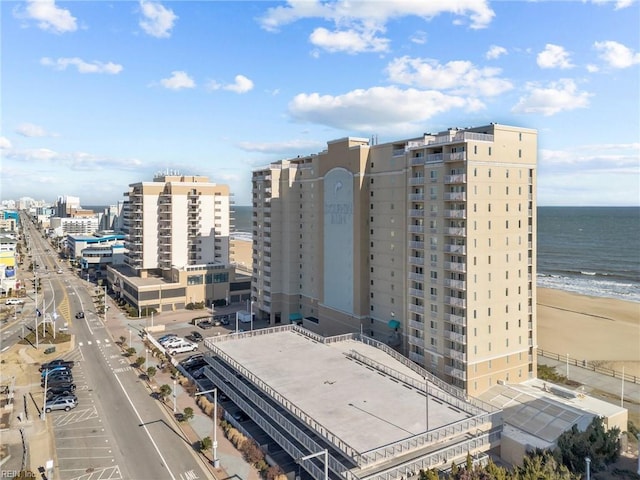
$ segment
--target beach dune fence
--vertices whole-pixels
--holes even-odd
[[[548,350],[538,349],[537,352],[539,356],[565,363],[568,362],[570,366],[574,366],[619,379],[636,384],[640,384],[640,376],[632,375],[598,365],[599,362],[595,362],[586,360],[579,360],[565,355],[547,351]]]

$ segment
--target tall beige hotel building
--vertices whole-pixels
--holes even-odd
[[[272,324],[295,322],[325,336],[358,331],[392,347],[441,378],[475,396],[499,382],[517,383],[536,376],[536,184],[537,132],[531,129],[492,124],[480,127],[448,130],[409,139],[380,144],[361,138],[344,138],[328,142],[326,151],[277,162],[253,171],[253,268],[252,295],[254,312]]]

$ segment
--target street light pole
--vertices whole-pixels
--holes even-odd
[[[428,380],[426,376],[425,377],[425,382],[426,408],[426,432],[430,431],[429,430],[429,399],[428,384]]]
[[[319,451],[319,452],[302,457],[298,460],[298,462],[317,457],[323,455],[324,457],[324,480],[328,480],[328,449],[323,449],[325,450]]]
[[[194,393],[194,396],[197,396],[213,392],[214,394],[214,406],[213,429],[212,455],[212,461],[214,468],[219,468],[219,460],[217,456],[217,403],[217,388],[213,388],[213,389],[201,392]]]
[[[250,303],[250,318],[251,322],[250,327],[250,331],[253,331],[253,300],[251,300]]]
[[[567,353],[566,356],[566,374],[567,380],[569,377],[569,353]]]
[[[173,381],[174,388],[173,391],[173,410],[174,414],[177,413],[177,396],[176,394],[177,382],[175,378]]]

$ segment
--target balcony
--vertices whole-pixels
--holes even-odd
[[[409,327],[419,331],[424,331],[424,324],[420,322],[418,322],[414,320],[408,320],[408,325]]]
[[[424,274],[417,273],[413,272],[409,273],[409,279],[412,280],[423,282],[425,277],[424,278]]]
[[[424,165],[425,161],[424,155],[419,157],[415,157],[411,158],[411,165],[414,166]]]
[[[464,299],[459,298],[455,297],[447,296],[445,298],[445,304],[452,306],[460,307],[462,308],[466,308],[466,300]]]
[[[466,246],[464,245],[456,245],[448,244],[443,246],[443,248],[444,252],[451,253],[462,254],[466,254]]]
[[[445,321],[446,321],[454,325],[462,326],[466,326],[466,321],[465,317],[460,316],[451,314],[447,314],[445,317]]]
[[[465,271],[466,273],[466,265],[465,263],[457,262],[445,262],[444,264],[444,268],[451,271],[464,273]]]
[[[444,200],[447,201],[466,201],[466,192],[445,192],[444,195]]]
[[[444,336],[445,338],[456,342],[461,344],[465,344],[466,342],[466,335],[457,333],[450,331],[444,331]]]
[[[424,249],[424,242],[420,241],[409,241],[409,248],[420,249]]]
[[[412,265],[416,265],[420,266],[424,265],[424,257],[420,257],[410,256],[409,259],[409,263]]]
[[[459,236],[463,237],[466,236],[466,229],[463,227],[449,227],[445,229],[445,234],[449,235],[450,236]]]
[[[446,287],[457,289],[460,290],[465,290],[466,288],[466,282],[461,280],[445,279],[444,278],[443,283]]]
[[[466,380],[466,374],[463,370],[457,369],[453,367],[447,366],[444,367],[446,374],[458,379],[462,380]]]
[[[422,176],[419,176],[415,177],[411,177],[409,180],[409,185],[415,186],[424,184],[424,177]]]
[[[420,202],[424,201],[424,193],[412,193],[414,194],[409,194],[409,201],[420,201]]]
[[[458,210],[445,210],[444,214],[446,218],[450,218],[465,219],[466,217],[466,210],[464,209],[460,209]]]
[[[424,233],[425,229],[423,225],[409,225],[409,232],[412,233]]]
[[[415,363],[421,366],[424,366],[424,355],[420,353],[413,352],[409,352],[409,359]]]
[[[467,160],[467,156],[465,151],[461,152],[455,152],[447,154],[444,157],[444,161],[447,162],[454,162],[465,161]]]
[[[424,216],[425,210],[423,209],[410,209],[409,214],[410,217],[419,218],[423,218]]]
[[[420,305],[411,304],[408,306],[408,310],[411,312],[423,315],[424,313],[424,306]]]
[[[417,337],[412,336],[408,336],[408,343],[411,345],[418,346],[416,347],[424,348],[425,344],[424,339]]]
[[[464,174],[457,174],[453,175],[445,175],[444,178],[444,183],[450,185],[458,185],[465,184],[466,182],[466,175]]]
[[[409,295],[420,298],[423,298],[424,296],[424,290],[412,288],[410,288],[409,291]]]

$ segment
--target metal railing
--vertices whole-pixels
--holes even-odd
[[[582,368],[601,374],[624,380],[636,384],[640,384],[640,377],[635,375],[625,373],[604,367],[598,365],[592,361],[575,359],[564,355],[546,351],[542,349],[537,350],[538,355],[558,361],[574,366]]]

